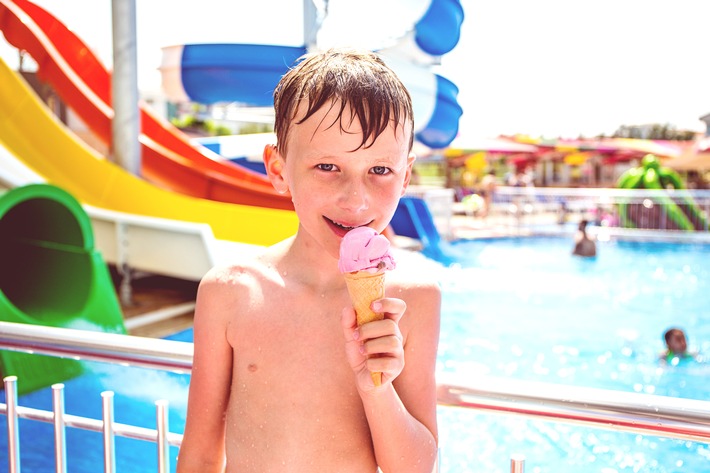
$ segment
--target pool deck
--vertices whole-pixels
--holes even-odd
[[[190,306],[195,300],[198,282],[157,275],[144,275],[134,279],[131,286],[132,290],[130,303],[125,303],[119,299],[129,335],[157,338],[163,338],[174,333],[184,330],[192,326],[194,311]],[[112,271],[113,280],[118,294],[120,279],[116,273]]]

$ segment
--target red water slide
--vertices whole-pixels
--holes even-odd
[[[32,56],[37,63],[39,78],[52,86],[58,94],[82,119],[100,139],[110,146],[112,137],[111,122],[113,115],[111,104],[111,74],[82,40],[46,10],[26,0],[0,0],[0,29],[9,43]],[[154,115],[147,106],[140,104],[141,123],[142,177],[156,184],[174,191],[211,200],[282,209],[293,209],[290,198],[277,193],[264,175],[224,160],[207,148],[192,143],[185,134],[168,122]]]

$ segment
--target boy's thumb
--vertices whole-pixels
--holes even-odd
[[[355,310],[351,307],[344,307],[341,313],[341,324],[347,338],[351,338],[352,333],[357,327],[357,322]]]

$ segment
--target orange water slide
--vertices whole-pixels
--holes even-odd
[[[113,113],[111,106],[111,74],[83,41],[49,12],[26,0],[0,0],[0,29],[9,43],[31,55],[37,61],[39,78],[50,84],[64,101],[73,109],[100,139],[110,146],[112,137],[111,124]],[[142,177],[162,187],[191,196],[227,202],[281,209],[293,209],[290,198],[277,193],[264,175],[224,160],[207,148],[192,143],[186,135],[168,122],[154,115],[146,105],[140,103],[141,125]]]

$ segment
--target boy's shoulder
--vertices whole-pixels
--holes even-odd
[[[269,273],[274,271],[272,264],[269,264],[269,255],[268,251],[257,251],[251,254],[225,264],[217,265],[210,269],[201,280],[201,285],[217,286],[217,287],[250,285],[269,278]]]

